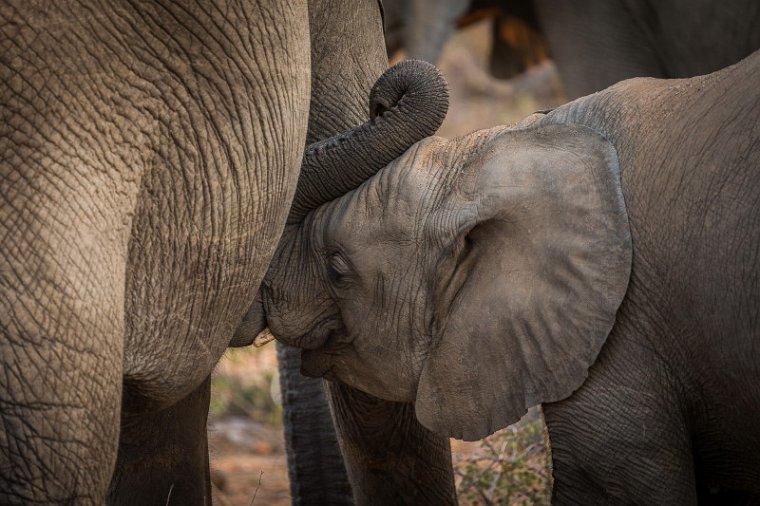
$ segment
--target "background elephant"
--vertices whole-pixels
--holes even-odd
[[[569,98],[574,98],[601,90],[621,80],[641,76],[665,78],[685,78],[710,73],[737,62],[760,47],[760,31],[756,27],[760,16],[760,4],[751,0],[733,0],[719,4],[708,0],[687,1],[673,0],[654,2],[617,0],[613,1],[587,0],[576,2],[563,2],[559,0],[534,0],[536,13]]]
[[[487,18],[493,18],[489,70],[494,77],[502,79],[511,78],[547,59],[548,55],[545,39],[540,30],[532,2],[528,0],[509,1],[487,0],[448,0],[442,1],[420,0],[383,0],[386,49],[390,58],[394,58],[397,52],[403,50],[408,58],[436,63],[447,40],[457,28],[462,28]]]
[[[754,503],[760,499],[760,435],[754,422],[760,414],[758,305],[760,286],[754,279],[760,270],[758,212],[760,145],[758,132],[760,51],[737,65],[710,75],[684,80],[635,79],[530,119],[514,128],[498,127],[455,140],[425,139],[350,193],[316,209],[284,234],[261,292],[267,322],[277,338],[303,348],[303,367],[309,374],[335,378],[371,394],[399,402],[415,402],[416,415],[426,427],[454,437],[479,438],[518,420],[528,407],[543,402],[553,453],[554,501],[561,504],[635,504]],[[300,269],[302,284],[289,285],[280,281],[286,269]]]
[[[402,16],[390,16],[389,31],[394,41],[396,32],[390,24],[396,17],[404,20],[404,43],[410,56],[435,63],[445,41],[451,34],[459,16],[482,5],[500,9],[502,19],[521,20],[523,25],[530,28],[531,38],[522,38],[529,42],[522,54],[531,54],[530,45],[542,48],[539,33],[545,37],[552,58],[556,64],[569,99],[576,98],[605,88],[621,80],[639,76],[667,78],[689,77],[709,73],[733,64],[760,47],[760,30],[756,29],[760,16],[760,5],[751,0],[731,0],[726,2],[669,0],[654,2],[619,0],[584,0],[569,2],[558,0],[531,0],[476,2],[453,0],[438,3],[431,0],[410,0],[406,2],[390,2],[389,13],[403,12]],[[491,62],[520,60],[503,37],[496,36]],[[513,31],[496,21],[494,33]],[[518,39],[513,33],[507,39]],[[395,4],[404,4],[403,10]]]
[[[306,2],[241,1],[224,5],[192,2],[114,3],[99,11],[75,2],[50,5],[4,4],[0,11],[0,80],[2,200],[0,219],[3,234],[1,276],[2,359],[5,372],[0,388],[3,417],[0,441],[0,502],[104,502],[135,504],[195,504],[210,501],[206,431],[210,374],[255,295],[284,226],[294,194],[304,143],[356,121],[369,85],[384,68],[379,59],[365,60],[383,51],[378,3],[368,0],[341,18],[338,2],[322,3],[311,17]],[[330,417],[312,401],[306,408],[320,413],[300,429],[310,437],[306,473],[318,469],[320,488],[309,492],[345,502],[350,500],[331,432],[319,443]],[[339,26],[361,16],[367,32],[351,42],[357,54],[352,66],[331,63],[325,55],[340,45],[327,23],[310,29],[318,19]],[[291,402],[302,402],[302,393],[295,387]],[[310,46],[326,45],[309,58]],[[317,102],[308,102],[312,83]],[[450,469],[437,474],[450,479]]]

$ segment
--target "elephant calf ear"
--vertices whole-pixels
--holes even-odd
[[[507,131],[495,138],[467,163],[464,170],[471,176],[458,179],[470,187],[457,189],[472,199],[474,212],[458,238],[463,249],[451,278],[436,289],[434,306],[440,327],[422,372],[416,400],[416,411],[421,423],[433,431],[464,439],[478,439],[518,420],[531,405],[563,399],[581,386],[613,325],[628,284],[632,254],[630,232],[622,193],[617,156],[612,144],[595,132],[580,126],[552,125]]]

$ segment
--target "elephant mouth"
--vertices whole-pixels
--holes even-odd
[[[326,379],[335,379],[335,360],[350,343],[349,337],[342,324],[340,327],[332,330],[328,333],[323,341],[323,345],[317,349],[303,349],[301,355],[301,371],[303,375],[311,377],[322,377]]]
[[[291,341],[285,343],[304,350],[315,350],[328,347],[335,333],[343,330],[343,325],[339,318],[333,315],[330,315],[323,318],[313,325],[310,331]]]
[[[301,374],[308,377],[331,379],[334,379],[334,364],[329,360],[329,356],[319,351],[309,350],[303,350],[301,356]]]

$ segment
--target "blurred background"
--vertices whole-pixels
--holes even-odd
[[[452,21],[452,29],[441,43],[439,54],[427,55],[429,59],[437,61],[449,84],[451,95],[449,113],[437,135],[450,138],[495,125],[513,123],[535,111],[552,108],[566,101],[554,65],[547,59],[542,40],[532,36],[528,27],[510,25],[492,11],[465,13]],[[270,343],[259,348],[230,349],[217,367],[213,378],[209,438],[215,504],[222,506],[243,505],[290,505],[290,498],[282,424],[275,344]],[[519,423],[479,442],[451,441],[460,504],[549,504],[549,461],[545,449],[544,428],[539,411],[533,410]],[[385,0],[386,34],[391,64],[404,58],[406,54],[398,30],[400,20],[393,18],[395,6],[402,3]],[[495,45],[500,52],[509,38],[524,49],[509,52],[511,63],[495,62],[491,55]],[[495,74],[510,79],[497,79]]]

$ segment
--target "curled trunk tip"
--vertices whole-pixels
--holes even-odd
[[[386,70],[370,91],[370,119],[363,124],[335,136],[309,145],[305,150],[296,193],[287,223],[295,223],[301,221],[309,211],[354,189],[421,139],[434,134],[444,120],[448,107],[448,91],[446,82],[439,70],[431,64],[417,60],[406,60]]]
[[[421,60],[408,59],[401,62],[386,70],[382,76],[377,80],[370,92],[370,117],[373,119],[401,104],[402,100],[411,100],[430,108],[431,118],[437,124],[428,135],[433,135],[445,118],[447,112],[449,95],[446,81],[439,69],[433,65]]]

